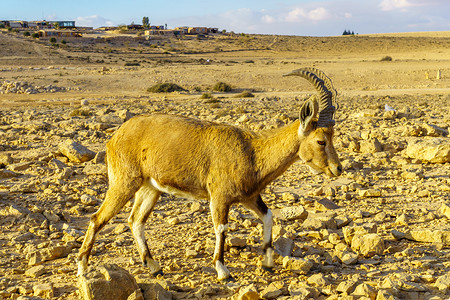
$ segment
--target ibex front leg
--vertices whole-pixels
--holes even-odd
[[[215,234],[216,238],[215,245],[215,250],[213,259],[216,269],[219,282],[230,278],[230,273],[224,263],[224,246],[226,234],[228,227],[228,219],[229,205],[214,198],[212,198],[210,204],[211,214],[214,226]]]
[[[244,202],[243,205],[250,210],[256,213],[256,214],[263,223],[263,244],[264,258],[262,264],[263,269],[271,271],[274,265],[273,262],[272,234],[272,228],[273,224],[272,213],[270,209],[266,205],[259,194],[253,201]]]

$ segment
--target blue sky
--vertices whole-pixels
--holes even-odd
[[[148,16],[152,25],[162,25],[167,24],[169,28],[180,26],[201,26],[216,27],[239,33],[282,34],[293,35],[324,36],[341,35],[345,28],[361,34],[418,31],[450,31],[450,0],[444,0],[295,0],[240,0],[215,1],[197,0],[182,1],[148,0],[125,1],[121,0],[96,1],[92,0],[65,1],[57,0],[23,0],[19,1],[1,0],[0,20],[75,20],[77,26],[90,26],[95,27],[134,23],[141,24],[143,16]]]

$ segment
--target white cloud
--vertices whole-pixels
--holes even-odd
[[[313,21],[319,21],[327,19],[330,17],[330,13],[324,8],[323,7],[319,7],[319,8],[313,10],[308,13],[308,18]]]
[[[275,18],[269,15],[263,15],[261,18],[262,22],[266,24],[271,24],[275,23],[276,19],[275,21]]]
[[[284,20],[287,22],[299,22],[304,20],[317,21],[321,21],[329,18],[331,15],[328,10],[322,7],[318,7],[318,8],[310,10],[311,11],[305,11],[305,9],[301,8],[296,8],[288,12],[288,13]]]
[[[285,21],[290,22],[298,22],[305,18],[306,14],[303,8],[295,8],[294,10],[290,11],[287,15],[285,19]]]
[[[82,16],[78,17],[75,19],[76,23],[77,26],[88,27],[92,27],[96,28],[104,26],[114,26],[113,22],[109,20],[97,15],[92,15],[94,16]]]
[[[405,9],[409,7],[417,5],[412,3],[408,0],[383,0],[380,4],[381,9],[385,11],[388,11],[396,9]]]

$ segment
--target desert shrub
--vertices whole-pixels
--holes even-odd
[[[61,42],[62,44],[66,44],[68,42],[66,40],[62,40]]]
[[[200,98],[201,99],[212,99],[213,97],[211,93],[203,93]]]
[[[393,60],[392,57],[388,56],[386,56],[382,58],[381,61],[392,61]]]
[[[53,44],[57,42],[56,38],[55,37],[51,37],[53,38],[50,38],[50,43],[54,43]]]
[[[148,92],[157,93],[166,93],[178,91],[186,91],[185,89],[178,85],[173,83],[159,83],[161,84],[157,84],[147,89]]]
[[[230,92],[232,90],[231,86],[226,83],[222,82],[218,82],[213,86],[213,90],[215,91],[222,92]]]
[[[243,91],[243,92],[235,96],[237,98],[250,98],[255,96],[249,91]]]
[[[39,34],[37,33],[33,33],[32,36],[34,38],[39,38]]]
[[[31,33],[28,31],[26,31],[22,34],[26,37],[31,36]]]

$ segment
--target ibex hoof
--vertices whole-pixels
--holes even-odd
[[[164,274],[162,270],[159,270],[153,273],[152,274],[153,277],[157,277],[159,275],[163,276]]]
[[[262,266],[261,269],[262,267],[262,271],[263,270],[270,273],[274,273],[273,267]]]
[[[228,276],[230,277],[222,278],[223,279],[218,278],[219,282],[222,283],[229,283],[236,282],[236,281],[232,276]]]

